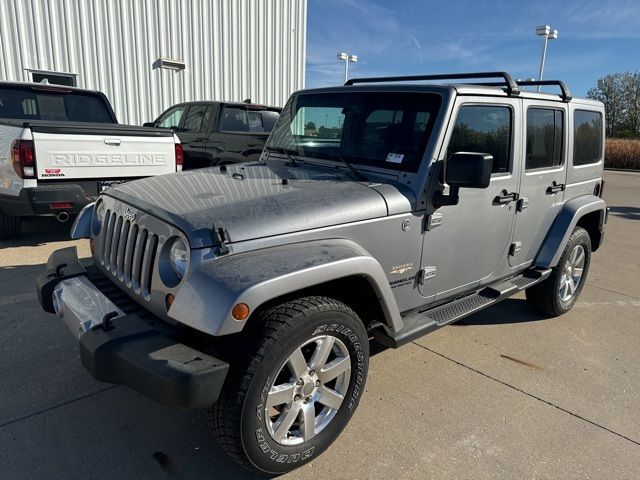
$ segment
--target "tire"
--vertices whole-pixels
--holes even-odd
[[[575,304],[581,292],[587,277],[591,256],[591,243],[589,235],[586,230],[580,227],[576,227],[569,239],[557,266],[553,267],[551,275],[543,281],[526,290],[526,298],[530,306],[538,312],[550,317],[556,317],[569,311]],[[581,275],[576,275],[581,267]],[[570,276],[571,282],[567,283]]]
[[[0,209],[0,240],[4,240],[12,238],[20,234],[21,228],[21,217],[11,216],[6,214]]]
[[[336,439],[355,412],[364,389],[368,368],[369,350],[368,335],[361,320],[348,306],[331,298],[314,296],[302,298],[284,303],[264,311],[247,326],[249,330],[244,334],[219,399],[209,410],[209,423],[215,437],[226,452],[241,465],[251,471],[272,475],[285,473],[301,466],[320,455]],[[314,412],[314,429],[304,428],[304,417]],[[342,399],[323,390],[327,388],[344,394]],[[329,356],[322,362],[323,345]],[[294,421],[290,428],[284,424],[285,420]],[[338,372],[342,372],[334,380],[329,378]],[[282,396],[269,395],[279,390]],[[332,404],[334,408],[327,407],[323,402]]]

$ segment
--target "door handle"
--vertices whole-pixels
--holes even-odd
[[[496,204],[505,204],[518,200],[519,196],[517,192],[507,192],[507,190],[501,190],[503,191],[499,195],[495,197],[493,203]]]
[[[558,184],[554,181],[546,190],[546,195],[551,195],[565,190],[565,184]]]

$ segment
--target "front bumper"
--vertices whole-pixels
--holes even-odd
[[[177,341],[179,330],[148,314],[128,313],[124,311],[97,287],[93,275],[101,275],[90,261],[79,261],[75,247],[56,250],[49,259],[46,271],[37,278],[37,287],[39,300],[44,310],[53,313],[63,320],[78,339],[81,362],[96,380],[126,385],[144,395],[166,405],[183,408],[201,408],[212,404],[217,400],[229,367],[227,363],[206,354]]]

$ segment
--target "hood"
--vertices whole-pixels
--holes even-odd
[[[211,229],[226,228],[230,243],[371,219],[388,215],[387,203],[383,193],[367,184],[346,179],[340,172],[306,165],[293,167],[285,164],[254,164],[231,165],[225,168],[215,167],[147,178],[109,188],[105,194],[114,197],[177,226],[189,237],[192,247],[206,247],[217,243]]]

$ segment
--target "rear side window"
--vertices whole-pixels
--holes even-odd
[[[526,151],[526,162],[525,166],[526,170],[556,167],[562,165],[563,123],[563,112],[559,110],[536,108],[530,108],[527,112]]]
[[[603,128],[602,113],[583,110],[575,110],[574,115],[574,152],[573,165],[576,166],[598,163],[602,158],[602,140]]]
[[[228,132],[270,133],[274,126],[279,116],[278,112],[267,110],[250,110],[238,107],[225,107],[222,116],[220,130]]]
[[[45,120],[83,122],[110,123],[114,122],[108,107],[102,97],[95,94],[69,90],[65,91],[46,90],[45,88],[17,87],[0,87],[0,118],[8,118],[28,120]]]
[[[200,132],[202,128],[205,117],[207,113],[208,105],[192,105],[189,109],[186,116],[183,126],[182,131],[189,132]]]
[[[508,106],[471,105],[460,107],[447,152],[448,156],[457,152],[487,153],[493,155],[493,173],[506,173],[510,171],[512,116],[511,110]]]

